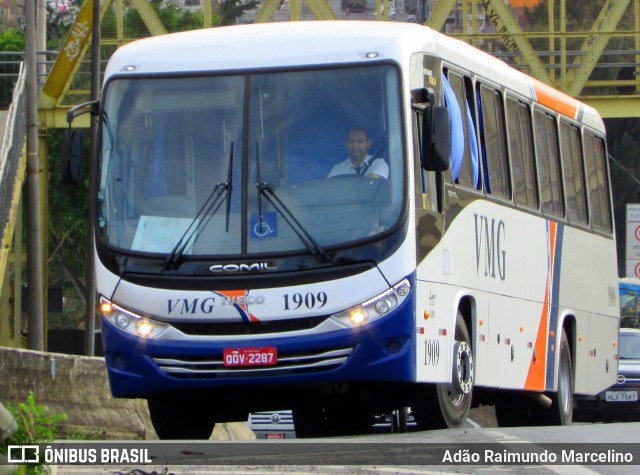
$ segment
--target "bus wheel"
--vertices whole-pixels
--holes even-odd
[[[454,428],[461,427],[466,420],[471,406],[474,374],[472,349],[470,336],[462,314],[458,312],[456,323],[452,375],[451,383],[440,383],[433,385],[418,385],[412,407],[413,415],[420,430],[447,428]]]
[[[203,411],[203,405],[189,399],[167,396],[157,396],[147,400],[151,421],[156,433],[161,440],[172,439],[178,440],[193,439],[208,440],[213,432],[215,422],[213,414]]]
[[[574,382],[571,349],[565,332],[563,330],[559,348],[559,364],[557,378],[557,392],[550,395],[552,402],[551,407],[546,410],[547,419],[545,422],[549,425],[567,425],[572,422],[573,412],[573,402]]]

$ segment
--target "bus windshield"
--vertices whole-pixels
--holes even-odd
[[[113,247],[145,253],[197,255],[232,255],[271,252],[303,251],[310,247],[303,236],[309,236],[317,248],[338,246],[369,238],[389,230],[400,219],[404,196],[404,165],[399,81],[396,67],[386,64],[370,66],[218,76],[116,78],[106,85],[101,118],[102,140],[98,184],[98,236]]]

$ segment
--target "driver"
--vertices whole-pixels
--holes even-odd
[[[389,172],[388,164],[381,158],[375,158],[368,153],[371,143],[369,135],[366,129],[359,126],[355,126],[348,130],[346,141],[346,147],[349,154],[349,158],[335,165],[330,171],[327,178],[340,175],[360,175],[372,178],[388,178]]]

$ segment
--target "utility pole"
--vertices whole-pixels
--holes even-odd
[[[38,89],[36,45],[36,2],[32,0],[26,0],[25,5],[26,34],[25,43],[26,90],[27,160],[27,194],[28,202],[27,225],[27,260],[28,275],[27,279],[29,295],[28,310],[29,314],[28,327],[28,348],[36,350],[44,351],[44,278],[44,265],[42,247],[41,167],[39,154],[38,99]]]
[[[91,356],[95,355],[95,336],[96,302],[95,264],[94,249],[94,233],[93,226],[95,205],[94,200],[90,198],[89,207],[89,233],[87,245],[87,269],[85,275],[86,294],[85,350],[86,355]],[[91,69],[92,73],[91,88],[91,100],[98,100],[100,91],[100,0],[92,0],[92,56]],[[94,188],[93,171],[96,164],[98,151],[97,144],[99,122],[97,117],[91,117],[91,150],[89,180],[90,197],[94,197]]]

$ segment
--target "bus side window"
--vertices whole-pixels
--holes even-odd
[[[535,170],[533,157],[532,132],[530,109],[529,105],[511,98],[507,98],[507,123],[509,154],[512,170],[515,202],[534,208],[538,207],[538,199],[536,189]]]
[[[556,125],[554,117],[536,109],[534,114],[535,146],[539,177],[539,184],[541,196],[542,211],[557,216],[563,216],[564,212],[561,184],[560,180],[558,142]]]
[[[594,229],[607,232],[611,232],[611,221],[609,199],[609,188],[607,180],[607,173],[603,141],[589,133],[585,133],[584,138],[584,146],[588,189],[589,193],[589,210],[590,222]]]
[[[580,139],[580,132],[578,128],[561,120],[560,127],[561,150],[564,180],[564,187],[566,196],[567,210],[567,216],[570,221],[587,224],[587,216],[585,190]]]
[[[468,100],[464,77],[452,71],[444,71],[448,74],[443,76],[443,85],[446,103],[451,115],[451,160],[452,178],[456,183],[471,187],[478,188],[479,178],[478,150],[475,125]]]
[[[504,125],[504,116],[502,104],[502,98],[500,92],[481,84],[479,90],[481,122],[481,137],[483,166],[485,171],[485,189],[487,193],[507,198],[511,195],[506,149]]]

